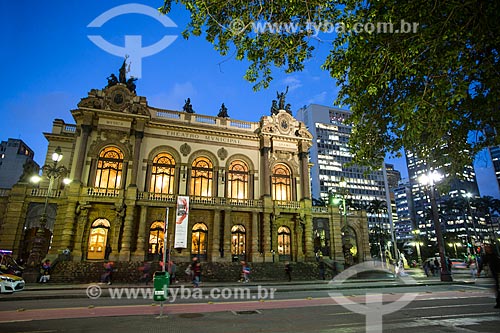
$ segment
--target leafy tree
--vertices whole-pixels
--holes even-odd
[[[373,228],[378,231],[378,245],[381,259],[382,257],[382,253],[384,249],[384,245],[385,243],[384,238],[382,235],[382,219],[381,214],[387,210],[387,203],[384,201],[376,199],[375,199],[371,201],[370,202],[367,208],[368,212],[377,216],[378,218],[378,224],[377,228]]]
[[[183,34],[184,38],[203,35],[223,56],[233,53],[236,59],[251,62],[244,78],[255,83],[255,89],[268,88],[274,66],[282,68],[288,73],[302,70],[318,44],[323,43],[322,38],[333,40],[330,53],[323,66],[341,87],[337,104],[350,107],[354,114],[350,119],[354,127],[350,142],[354,163],[379,168],[386,153],[398,156],[402,148],[413,151],[431,167],[451,165],[457,172],[470,163],[479,150],[500,140],[494,135],[500,124],[499,100],[500,90],[499,62],[500,28],[500,2],[493,0],[466,1],[460,0],[419,0],[407,2],[392,0],[379,1],[333,0],[214,1],[198,0],[165,0],[160,12],[169,13],[172,3],[183,4],[191,14],[191,20]],[[254,22],[278,24],[279,31],[257,33],[251,29]],[[379,23],[393,23],[392,33],[372,31]],[[307,27],[320,27],[330,31],[334,23],[337,34],[315,34],[315,30]],[[282,29],[289,22],[302,29]],[[446,147],[446,154],[436,153],[436,147]],[[404,23],[410,24],[412,29],[409,33]]]

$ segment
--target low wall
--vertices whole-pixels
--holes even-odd
[[[53,269],[50,281],[56,283],[84,283],[99,282],[104,271],[103,262],[80,262],[64,261],[56,264]],[[202,262],[202,281],[213,281],[236,282],[240,277],[241,269],[241,265],[236,262],[227,263],[209,262],[206,263]],[[286,279],[284,268],[284,263],[249,263],[251,270],[251,280],[256,281],[285,281]],[[115,262],[113,267],[117,270],[113,273],[113,282],[120,283],[137,283],[143,273],[138,268],[142,266],[142,262]],[[292,279],[299,280],[312,280],[319,279],[319,271],[317,262],[298,262],[296,263],[291,263],[292,269]],[[177,280],[182,281],[187,280],[184,271],[188,263],[177,263]],[[160,269],[158,262],[153,262],[151,273]],[[332,278],[332,269],[327,269],[326,279]]]

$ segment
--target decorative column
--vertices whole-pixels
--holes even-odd
[[[249,253],[250,251],[250,257],[252,262],[256,262],[261,260],[263,259],[259,250],[259,236],[260,238],[259,229],[260,231],[259,222],[259,214],[256,212],[252,212],[251,231],[251,239]]]
[[[271,189],[270,180],[270,174],[269,153],[271,148],[269,147],[262,147],[261,150],[261,155],[262,173],[263,179],[261,179],[261,192],[263,196],[270,196],[270,187]]]
[[[212,244],[211,249],[211,261],[215,262],[218,261],[225,261],[221,256],[220,241],[220,237],[224,237],[225,236],[220,234],[221,214],[221,210],[214,210],[213,223],[213,230],[212,235],[213,235],[211,243]]]
[[[73,181],[77,182],[81,182],[82,173],[83,171],[86,154],[88,139],[92,129],[91,125],[81,125],[81,135],[79,145],[77,158],[75,166],[75,173],[73,179]]]
[[[224,234],[220,236],[223,237],[224,251],[224,258],[226,258],[226,261],[231,261],[232,254],[231,251],[231,225],[232,227],[231,218],[231,210],[227,209],[225,210],[224,211]]]
[[[130,181],[130,186],[134,186],[135,187],[137,183],[137,176],[139,168],[141,164],[140,159],[140,149],[142,144],[142,140],[144,136],[144,132],[140,131],[136,131],[135,134],[134,156],[133,164],[132,173]]]
[[[336,213],[339,213],[339,219],[332,218],[332,220],[330,226],[333,236],[332,240],[333,256],[334,260],[338,263],[342,265],[341,267],[343,267],[345,260],[343,252],[342,241],[342,221],[338,208]],[[332,216],[333,218],[335,212],[331,206],[330,208],[332,211]]]
[[[84,202],[80,202],[76,207],[75,211],[75,215],[77,220],[75,241],[72,249],[70,248],[73,260],[78,262],[83,260],[83,255],[85,252],[83,247],[87,245],[88,240],[84,239],[85,235],[85,231],[88,223],[89,210],[92,206]]]
[[[125,201],[126,208],[124,222],[122,241],[121,249],[119,255],[119,261],[130,261],[130,251],[132,238],[132,234],[134,218],[135,204],[135,200],[130,200],[130,198],[136,198],[137,188],[129,188],[127,192],[127,198]]]
[[[300,199],[310,199],[310,188],[309,167],[309,161],[308,156],[309,156],[307,152],[301,152],[299,154],[300,164],[300,168],[301,190],[302,188],[301,194],[302,198]]]
[[[139,261],[144,260],[146,253],[146,240],[148,235],[146,233],[147,226],[147,222],[148,206],[140,206],[140,216],[138,232],[137,237],[137,245],[136,250],[132,256],[132,260]]]

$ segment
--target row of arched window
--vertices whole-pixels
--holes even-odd
[[[105,250],[109,243],[109,238],[110,222],[106,219],[101,218],[96,220],[92,223],[88,243],[87,259],[103,259],[105,255]],[[209,230],[206,224],[202,223],[195,223],[191,230],[191,255],[206,259],[208,248],[208,234]],[[148,255],[149,259],[154,259],[162,254],[164,249],[164,227],[165,225],[163,221],[156,221],[151,224],[149,232],[148,249]],[[241,258],[245,257],[247,245],[247,238],[246,229],[243,225],[239,224],[231,227],[231,256]],[[278,227],[278,243],[277,245],[278,255],[291,256],[291,233],[289,228],[285,226]]]
[[[98,158],[94,186],[99,188],[112,189],[118,189],[122,186],[124,153],[117,147],[109,146],[101,151]],[[146,191],[162,194],[175,194],[175,185],[178,178],[176,174],[176,160],[169,152],[161,152],[153,158],[149,174],[149,187]],[[189,179],[189,195],[204,197],[213,197],[212,193],[215,175],[212,161],[208,157],[200,156],[193,160],[190,170]],[[248,164],[242,160],[235,160],[230,163],[225,175],[227,197],[237,199],[250,199],[252,183]],[[272,196],[274,200],[292,200],[292,184],[291,169],[285,164],[281,163],[274,166],[272,172]]]

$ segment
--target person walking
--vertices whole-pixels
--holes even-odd
[[[499,283],[500,265],[500,258],[494,251],[494,247],[490,244],[485,244],[484,249],[485,253],[481,257],[480,263],[478,268],[477,275],[479,277],[485,265],[489,267],[490,274],[494,280],[495,284],[496,304],[493,308],[500,309],[500,287]]]
[[[241,261],[242,269],[242,277],[243,283],[247,283],[249,282],[250,268],[246,262],[247,261]]]
[[[194,263],[194,268],[192,268],[193,274],[193,286],[194,288],[198,288],[201,282],[201,263],[197,261],[195,262]]]
[[[106,261],[104,264],[104,273],[101,278],[101,281],[110,285],[112,284],[113,263],[112,261],[111,261]]]
[[[326,266],[325,262],[324,262],[323,258],[320,258],[319,261],[318,265],[320,277],[323,280],[325,280]]]
[[[289,283],[292,279],[292,275],[291,277],[292,269],[292,268],[289,262],[287,261],[285,264],[285,275],[287,276]]]

